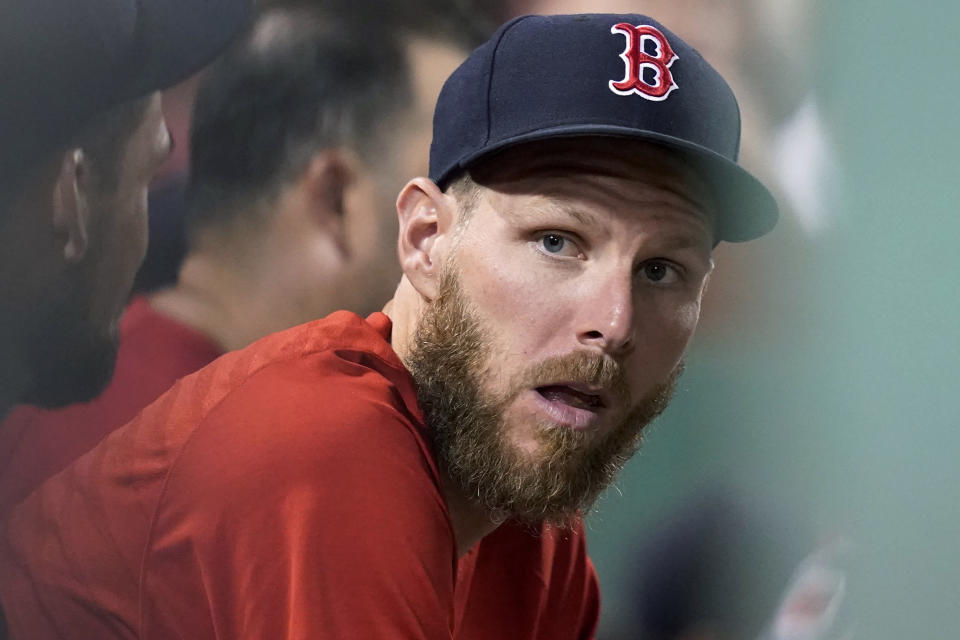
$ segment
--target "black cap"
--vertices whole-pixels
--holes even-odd
[[[5,169],[62,146],[90,119],[109,108],[176,84],[211,61],[246,22],[251,0],[2,0],[0,7],[0,169]]]
[[[501,150],[529,141],[574,136],[603,136],[642,139],[664,145],[683,157],[707,182],[717,203],[719,240],[746,241],[770,232],[778,217],[776,202],[769,190],[736,163],[740,138],[740,115],[736,99],[724,79],[694,49],[656,21],[641,15],[588,14],[584,15],[523,16],[503,25],[488,42],[477,49],[447,80],[436,104],[429,176],[443,188],[463,170]]]

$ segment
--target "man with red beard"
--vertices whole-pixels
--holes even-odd
[[[268,337],[185,378],[128,424],[21,503],[6,522],[0,567],[0,596],[13,615],[14,638],[457,638],[591,638],[595,632],[600,600],[580,517],[639,444],[643,427],[665,407],[695,325],[716,242],[754,239],[774,226],[777,207],[766,189],[735,164],[740,134],[736,100],[721,77],[690,47],[659,23],[640,15],[525,17],[505,25],[448,79],[437,103],[429,176],[412,179],[398,196],[400,284],[384,311],[362,318],[345,311]]]

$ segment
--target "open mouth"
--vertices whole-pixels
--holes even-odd
[[[577,389],[567,385],[550,385],[536,388],[537,392],[546,399],[553,402],[559,402],[576,408],[595,412],[604,408],[605,402],[599,393],[593,393],[581,389]]]

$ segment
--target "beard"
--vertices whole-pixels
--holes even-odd
[[[48,409],[59,408],[73,403],[89,401],[100,394],[112,378],[118,349],[118,330],[116,316],[107,322],[97,318],[92,309],[94,297],[95,276],[92,264],[99,256],[95,253],[90,262],[71,273],[66,286],[61,286],[31,312],[22,314],[19,318],[29,317],[29,325],[20,329],[31,383],[21,395],[20,402]]]
[[[102,392],[112,378],[118,347],[117,329],[115,325],[106,330],[93,326],[82,313],[74,313],[71,317],[62,315],[48,322],[46,335],[35,335],[32,364],[33,383],[22,398],[24,403],[47,409],[60,408],[73,403],[90,401]]]
[[[610,356],[584,352],[553,358],[526,368],[511,379],[505,394],[489,393],[484,381],[496,377],[490,341],[491,334],[468,307],[451,268],[441,277],[438,295],[419,322],[412,349],[406,363],[416,383],[419,401],[439,466],[462,494],[482,506],[496,521],[511,518],[536,526],[545,523],[567,527],[590,508],[601,492],[609,486],[641,445],[643,428],[666,409],[683,366],[681,362],[662,383],[635,404],[630,397],[622,366]],[[613,423],[600,434],[542,423],[534,425],[539,448],[535,454],[524,454],[509,442],[509,429],[504,416],[507,409],[522,392],[561,380],[600,386],[609,392],[614,406],[622,408]]]

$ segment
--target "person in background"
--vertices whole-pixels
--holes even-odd
[[[173,139],[184,142],[175,146],[174,152],[150,190],[149,243],[146,256],[134,282],[134,294],[148,294],[176,283],[180,266],[187,252],[186,221],[184,197],[188,178],[189,130],[192,107],[201,72],[163,93],[164,113]],[[347,17],[355,23],[399,25],[428,39],[448,33],[451,38],[474,46],[506,19],[499,12],[501,1],[455,0],[421,0],[398,2],[391,0],[365,0],[359,3],[352,0],[258,0],[260,9],[305,7],[322,9],[327,15]]]
[[[220,0],[199,4],[185,1],[11,0],[0,7],[0,141],[0,334],[0,418],[20,403],[53,408],[95,397],[110,380],[117,348],[117,323],[146,247],[146,193],[150,181],[170,152],[171,144],[161,111],[159,91],[181,80],[212,59],[242,25],[249,11],[245,0]]]
[[[345,308],[366,314],[380,307],[398,278],[393,197],[403,183],[403,176],[425,173],[433,105],[443,80],[482,36],[453,27],[461,13],[448,10],[448,28],[425,31],[385,21],[373,28],[342,10],[334,15],[309,6],[266,8],[248,35],[209,70],[198,93],[192,132],[192,173],[188,189],[190,249],[175,286],[132,300],[121,325],[122,340],[116,374],[108,390],[94,402],[57,411],[17,410],[8,418],[0,438],[0,453],[8,463],[0,478],[0,511],[18,500],[136,414],[181,377],[200,368],[224,352],[244,346],[262,336]],[[50,434],[69,423],[71,437],[51,439]],[[356,37],[361,31],[378,40],[376,49]]]
[[[580,518],[640,445],[644,429],[667,405],[698,318],[715,244],[756,239],[774,227],[778,207],[766,187],[736,164],[741,122],[735,96],[720,75],[675,33],[644,15],[525,17],[506,24],[449,76],[437,100],[428,176],[408,180],[396,200],[400,277],[391,301],[365,318],[347,310],[268,336],[185,377],[137,416],[20,503],[5,520],[0,548],[0,598],[17,613],[14,638],[264,638],[581,639],[595,636],[600,597]],[[325,240],[321,255],[331,260],[339,247]],[[323,177],[332,159],[310,167]],[[306,269],[295,269],[286,278],[310,277]],[[349,247],[349,227],[336,240]]]
[[[100,0],[7,0],[0,7],[0,188],[0,421],[18,404],[52,408],[93,398],[106,387],[116,363],[118,321],[146,247],[146,197],[148,185],[170,153],[171,143],[160,107],[160,91],[185,78],[215,57],[245,22],[248,12],[247,0],[218,0],[199,4],[181,0],[106,1]],[[46,445],[72,438],[69,421],[36,435]],[[0,457],[0,474],[8,473],[9,458]],[[3,432],[0,438],[18,439],[29,434]],[[0,637],[6,637],[5,622],[0,614]]]

